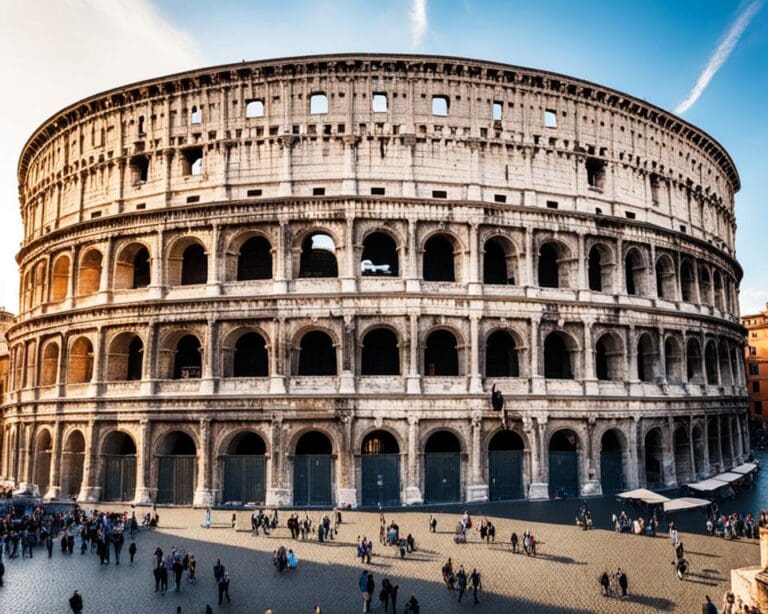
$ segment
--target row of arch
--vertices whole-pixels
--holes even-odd
[[[615,249],[608,243],[594,240],[588,252],[586,287],[595,292],[621,293],[708,305],[733,312],[735,303],[735,282],[718,268],[690,257],[671,252],[658,253],[652,263],[647,249],[632,245],[624,251],[622,267],[617,267]],[[110,266],[97,246],[84,248],[78,260],[73,280],[71,254],[61,253],[53,258],[50,279],[47,274],[47,260],[41,260],[29,268],[22,277],[21,305],[24,310],[43,303],[60,303],[70,295],[88,296],[107,289],[104,268]],[[225,251],[225,283],[274,279],[276,274],[275,251],[267,236],[249,230],[234,238]],[[430,282],[457,282],[462,280],[464,246],[455,234],[439,231],[428,236],[421,245],[421,279]],[[171,243],[165,264],[165,279],[168,286],[187,286],[205,284],[209,281],[209,250],[201,238],[186,235]],[[304,233],[297,244],[293,278],[335,278],[339,276],[338,256],[340,248],[330,232],[317,228]],[[523,278],[521,267],[525,255],[508,236],[494,235],[483,242],[479,279],[490,285],[519,285]],[[577,259],[565,241],[545,239],[538,246],[534,276],[528,284],[546,288],[576,288]],[[359,276],[400,277],[402,268],[400,258],[403,241],[389,231],[377,230],[363,236],[358,265]],[[147,243],[136,241],[123,246],[115,258],[111,288],[117,290],[147,288],[153,281],[152,267],[158,266]],[[616,275],[617,268],[624,273]]]
[[[743,380],[739,347],[729,340],[712,338],[689,337],[667,334],[661,343],[658,333],[640,331],[628,356],[625,335],[608,329],[597,335],[593,345],[592,372],[584,372],[579,359],[580,345],[576,337],[566,330],[552,330],[543,337],[543,370],[537,374],[549,379],[592,379],[622,382],[632,378],[642,382],[690,383],[716,385],[739,385]],[[36,347],[17,345],[11,351],[11,390],[32,386],[51,386],[58,383],[79,384],[92,382],[95,375],[94,339],[86,335],[73,335],[68,341],[66,356],[61,356],[60,339],[46,339],[41,344],[39,372],[34,380]],[[230,378],[274,376],[270,355],[274,350],[267,334],[261,328],[242,326],[223,337],[219,349],[219,362],[211,376]],[[300,376],[337,376],[340,368],[340,341],[331,330],[316,327],[300,331],[290,345],[290,374]],[[523,336],[513,329],[493,329],[483,340],[482,375],[489,378],[514,378],[530,376],[533,370]],[[403,340],[396,329],[387,325],[373,325],[362,332],[356,373],[363,376],[403,376]],[[177,330],[160,339],[156,371],[158,379],[196,379],[203,376],[205,347],[201,336],[190,330]],[[451,327],[439,326],[427,331],[423,340],[421,374],[444,377],[467,375],[467,350],[460,332]],[[144,339],[136,332],[124,331],[116,334],[106,342],[106,359],[102,376],[105,381],[137,381],[147,378],[148,368]]]

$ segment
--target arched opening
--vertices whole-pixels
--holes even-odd
[[[117,258],[116,264],[114,285],[116,289],[135,289],[147,287],[150,283],[150,255],[148,250],[142,243],[131,243],[123,248],[120,252]]]
[[[691,469],[690,479],[693,480],[702,475],[705,475],[705,458],[704,454],[706,443],[704,435],[704,430],[701,424],[696,424],[693,429],[693,441],[694,465]]]
[[[158,464],[158,482],[157,503],[179,505],[192,505],[197,474],[197,452],[195,443],[188,433],[180,431],[172,431],[165,436],[158,446],[157,452]]]
[[[246,106],[246,118],[264,117],[265,112],[264,100],[259,99],[255,99],[247,101]]]
[[[233,437],[222,456],[223,477],[222,502],[238,502],[242,504],[261,504],[265,503],[266,485],[266,447],[263,439],[253,431],[242,431]]]
[[[624,354],[622,344],[618,336],[612,333],[605,333],[600,337],[595,345],[595,375],[598,380],[605,381],[619,381],[624,379]]]
[[[656,381],[656,363],[657,353],[652,339],[650,333],[644,333],[640,335],[637,344],[637,373],[638,379],[642,382],[652,383]]]
[[[97,249],[89,249],[81,259],[78,274],[78,296],[85,296],[99,292],[100,287],[101,274],[102,266],[102,255]]]
[[[493,437],[489,443],[488,450],[488,469],[489,497],[490,501],[524,499],[523,471],[524,442],[517,432],[509,430],[500,430]]]
[[[580,441],[576,433],[569,429],[561,429],[553,434],[549,442],[548,454],[549,460],[549,494],[550,498],[574,497],[580,495],[578,473],[579,469],[578,456],[578,451],[580,447]]]
[[[172,378],[177,380],[182,379],[197,379],[201,377],[202,373],[202,347],[200,341],[195,335],[188,334],[181,337],[176,344],[174,357]]]
[[[699,285],[700,303],[706,305],[713,305],[712,284],[709,268],[705,265],[699,264],[698,271],[699,269]]]
[[[720,445],[722,449],[722,456],[724,465],[723,470],[727,469],[733,466],[734,462],[734,453],[732,419],[731,416],[721,416],[721,430]]]
[[[545,339],[544,348],[544,358],[545,378],[552,379],[573,379],[574,377],[571,360],[571,352],[568,346],[570,341],[564,333],[555,331],[548,334]]]
[[[645,285],[645,264],[642,256],[638,249],[632,248],[625,254],[625,275],[626,291],[628,295],[642,295],[646,294]]]
[[[718,347],[719,372],[721,384],[727,386],[733,385],[734,381],[733,380],[730,359],[730,353],[727,341],[721,340]]]
[[[268,363],[268,352],[266,342],[262,336],[255,332],[247,332],[239,337],[235,343],[233,362],[233,377],[267,377],[269,374]]]
[[[102,484],[102,501],[129,501],[134,499],[136,484],[136,463],[137,451],[135,443],[131,437],[126,433],[118,431],[113,431],[106,436],[102,448],[102,458],[104,469]]]
[[[363,248],[361,258],[361,274],[364,276],[388,276],[395,277],[399,276],[399,262],[396,243],[391,236],[383,232],[373,232],[365,237],[363,241]]]
[[[461,501],[461,448],[459,440],[452,432],[441,430],[432,434],[426,442],[424,458],[425,467],[424,480],[424,503],[446,503]]]
[[[297,444],[294,459],[294,498],[293,505],[298,506],[332,506],[332,481],[333,469],[332,446],[331,442],[325,434],[315,431],[311,431],[302,435]]]
[[[429,238],[424,245],[423,264],[423,278],[426,281],[445,282],[452,282],[456,281],[454,246],[453,241],[447,235],[437,234]]]
[[[698,384],[703,383],[702,362],[701,349],[698,340],[691,338],[689,338],[686,344],[687,379],[689,383],[693,383]]]
[[[559,244],[552,242],[546,242],[541,245],[539,249],[538,260],[538,282],[540,287],[547,288],[566,288],[570,287],[570,282],[568,272],[568,255],[564,247]]]
[[[50,299],[54,303],[62,302],[66,298],[68,291],[70,272],[70,260],[68,256],[63,255],[54,260]]]
[[[666,379],[668,383],[673,383],[677,384],[682,382],[682,347],[680,341],[676,338],[671,336],[666,338],[664,346],[665,364],[665,369]]]
[[[485,367],[486,377],[520,377],[519,369],[518,350],[515,339],[509,332],[502,330],[497,330],[488,337],[486,344],[485,361]]]
[[[325,233],[315,232],[308,235],[303,241],[301,250],[299,274],[299,278],[333,278],[338,277],[338,267],[335,253],[337,248],[331,236]]]
[[[609,429],[603,435],[601,439],[601,483],[602,491],[604,495],[623,491],[625,486],[624,475],[624,452],[622,443],[623,438],[617,429]]]
[[[59,349],[58,343],[51,341],[44,345],[41,356],[40,386],[50,386],[55,385],[58,381]]]
[[[386,328],[376,328],[366,333],[362,341],[361,364],[361,375],[400,375],[400,355],[397,338],[394,332]]]
[[[272,248],[270,242],[265,238],[261,236],[253,236],[245,241],[240,248],[237,260],[237,281],[260,280],[271,279],[273,267],[272,256]]]
[[[41,260],[34,268],[34,304],[39,305],[45,302],[46,293],[45,293],[47,282],[47,267],[45,262]]]
[[[38,487],[40,494],[44,497],[48,489],[50,472],[52,457],[52,440],[50,431],[43,429],[38,434],[35,448],[34,467],[34,482]]]
[[[142,379],[143,351],[143,342],[139,336],[131,332],[125,332],[117,335],[112,341],[109,348],[107,370],[107,381],[137,381]]]
[[[185,248],[182,254],[181,271],[181,286],[203,284],[207,283],[208,273],[208,257],[202,245],[198,243],[193,243]]]
[[[691,480],[691,476],[696,474],[692,472],[691,463],[691,448],[687,426],[680,426],[674,430],[674,451],[676,476],[678,487]]]
[[[399,446],[394,436],[386,431],[378,430],[370,433],[363,440],[361,454],[362,502],[363,506],[395,506],[400,505],[400,467]]]
[[[645,462],[646,484],[648,488],[660,488],[664,485],[663,464],[664,450],[661,432],[659,428],[653,428],[645,435]]]
[[[710,340],[705,347],[705,357],[706,379],[706,383],[709,385],[720,385],[718,367],[719,361],[717,347],[714,341]]]
[[[682,261],[681,268],[681,289],[682,301],[690,303],[696,303],[696,281],[693,266],[689,260],[686,259]]]
[[[459,358],[456,337],[448,330],[441,329],[432,332],[427,336],[424,354],[424,376],[459,376]]]
[[[588,276],[589,290],[597,292],[610,292],[612,288],[612,272],[611,251],[604,244],[595,244],[590,249],[588,257]]]
[[[657,296],[662,299],[669,300],[675,300],[677,283],[672,260],[668,255],[664,254],[657,258],[655,269],[656,284]]]
[[[299,349],[298,376],[333,376],[337,375],[336,349],[330,336],[322,331],[317,330],[308,332],[302,336]]]
[[[85,337],[78,337],[71,346],[67,370],[69,384],[78,384],[87,383],[91,381],[93,374],[93,347],[91,341]]]
[[[483,254],[483,280],[485,284],[510,285],[515,285],[516,281],[516,258],[513,247],[509,241],[500,237],[494,237],[485,242]]]
[[[62,450],[61,471],[61,492],[62,498],[76,498],[80,492],[83,474],[83,470],[85,451],[85,439],[82,432],[76,430],[70,433],[66,439]]]

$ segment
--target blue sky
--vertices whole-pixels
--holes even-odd
[[[743,185],[737,197],[737,255],[745,271],[741,295],[742,313],[762,308],[768,299],[768,271],[760,239],[768,235],[768,216],[762,212],[761,187],[768,174],[768,21],[768,0],[730,2],[726,0],[615,2],[549,0],[544,3],[507,1],[397,0],[372,2],[344,0],[284,0],[280,2],[220,0],[215,3],[190,0],[132,0],[128,8],[119,0],[50,0],[47,11],[0,6],[0,49],[6,58],[18,58],[8,78],[30,81],[30,87],[43,98],[10,109],[0,101],[0,118],[24,114],[14,125],[24,138],[8,139],[6,147],[16,147],[13,156],[0,153],[0,196],[15,216],[18,210],[1,183],[15,174],[15,160],[26,137],[46,117],[74,99],[126,82],[199,66],[301,54],[356,51],[420,52],[471,57],[552,70],[608,85],[672,111],[687,98],[716,49],[741,15],[750,12],[750,18],[722,65],[684,117],[721,141],[736,162]],[[1,265],[0,301],[15,309],[17,284],[10,270]],[[0,260],[4,265],[21,236],[19,224],[16,237],[10,242],[0,235]],[[17,54],[15,49],[2,49],[17,42],[29,49],[36,44],[40,57]]]

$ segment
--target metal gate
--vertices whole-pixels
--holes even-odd
[[[492,450],[488,452],[489,464],[489,496],[491,501],[519,499],[523,498],[522,470],[523,466],[523,452],[519,450]]]
[[[158,457],[158,485],[157,502],[162,504],[191,505],[193,501],[194,489],[196,478],[196,455],[168,455]]]
[[[105,473],[103,491],[103,500],[108,501],[126,501],[133,500],[135,495],[136,473],[136,457],[129,455],[104,455]]]
[[[625,489],[624,488],[623,453],[619,450],[614,450],[610,451],[601,451],[601,485],[603,494],[609,494],[619,492]]]
[[[400,506],[400,459],[399,454],[364,454],[361,458],[362,490],[362,506],[375,506],[379,504],[386,506]]]
[[[62,481],[63,485],[62,492],[62,496],[69,498],[78,496],[81,488],[82,482],[84,462],[84,452],[64,452],[62,455]]]
[[[550,497],[554,497],[563,494],[568,497],[574,497],[579,495],[578,484],[578,460],[576,451],[549,451],[549,493]]]
[[[332,506],[332,456],[327,454],[320,455],[295,455],[294,460],[294,506]]]
[[[460,468],[460,452],[448,452],[444,453],[425,453],[425,503],[440,503],[459,502],[461,497]]]
[[[266,485],[265,480],[265,455],[230,455],[223,457],[223,491],[222,498],[223,502],[236,501],[244,503],[256,503],[263,504],[265,500]]]

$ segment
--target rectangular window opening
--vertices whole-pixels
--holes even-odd
[[[494,202],[499,203],[506,203],[507,201],[507,196],[503,194],[495,194],[494,197]]]
[[[260,189],[252,189],[247,191],[247,197],[257,197],[262,196],[262,190]]]
[[[492,117],[494,121],[498,121],[502,120],[503,116],[503,105],[501,102],[495,101],[492,107]]]
[[[556,201],[548,200],[546,203],[547,208],[554,209],[558,209],[560,204]]]
[[[371,195],[385,195],[385,188],[383,187],[371,187],[370,191]]]
[[[546,109],[544,113],[544,123],[545,127],[552,128],[557,128],[557,114],[555,110],[550,109]]]
[[[372,99],[372,109],[374,113],[384,113],[388,111],[388,101],[386,93],[374,93]]]
[[[325,188],[323,187],[314,187],[312,191],[312,195],[315,196],[320,196],[325,195]]]
[[[446,199],[447,197],[447,192],[443,190],[433,190],[432,192],[432,196],[433,198],[442,199]]]
[[[199,203],[200,201],[200,196],[198,195],[193,195],[191,196],[187,196],[186,201],[187,204]]]
[[[432,96],[432,116],[439,116],[443,117],[448,116],[449,105],[449,101],[448,97],[444,96]]]
[[[636,215],[634,212],[626,211],[625,210],[625,214],[626,218],[631,219],[636,219]]]
[[[318,92],[311,95],[310,100],[310,114],[316,115],[317,114],[328,114],[328,99],[326,93]]]

